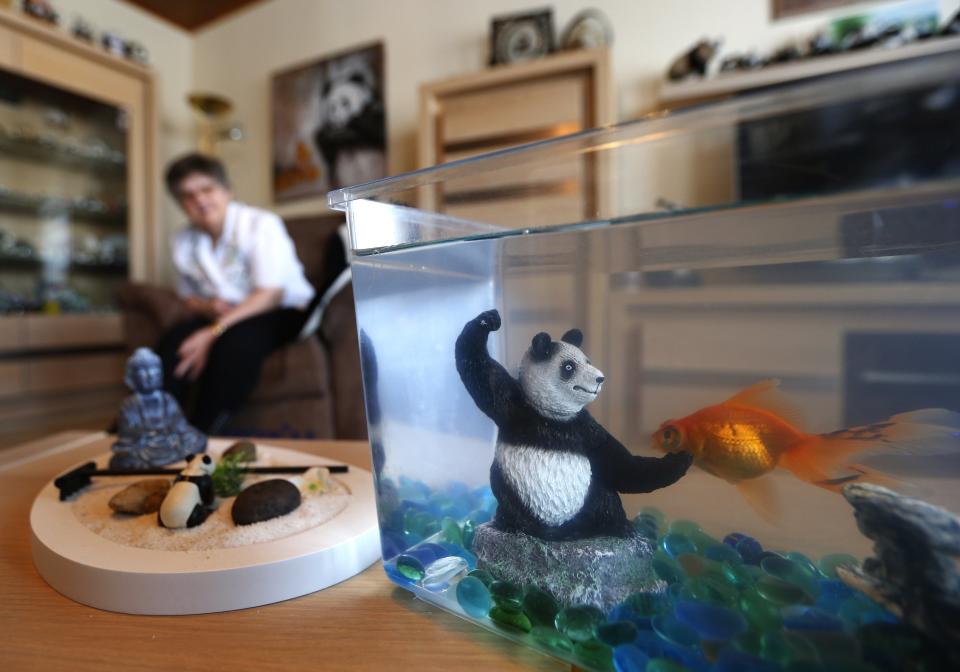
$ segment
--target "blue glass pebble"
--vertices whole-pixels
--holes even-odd
[[[721,542],[735,549],[737,545],[740,541],[749,536],[738,532],[734,532],[726,535]]]
[[[652,568],[657,576],[662,580],[670,584],[682,581],[684,574],[682,570],[679,566],[670,556],[659,550],[654,553],[651,563]]]
[[[616,672],[645,672],[650,657],[643,650],[632,644],[624,644],[614,648],[613,661]]]
[[[692,628],[684,623],[680,622],[675,616],[668,614],[662,614],[653,618],[651,622],[654,632],[663,640],[668,643],[683,647],[690,647],[695,646],[699,643],[699,638],[696,631]]]
[[[492,514],[488,511],[484,509],[475,509],[469,513],[467,517],[474,522],[477,526],[481,524],[489,522],[492,518]]]
[[[792,630],[838,631],[843,630],[844,625],[842,620],[816,608],[800,605],[793,605],[782,608],[781,612],[785,629]]]
[[[463,610],[469,615],[477,619],[486,617],[492,606],[492,600],[489,590],[479,578],[468,576],[460,580],[457,585],[456,592],[457,600]]]
[[[599,625],[596,630],[596,636],[598,640],[609,646],[614,647],[631,643],[635,640],[638,630],[635,624],[630,621],[612,621]]]
[[[749,536],[740,540],[737,544],[736,549],[743,559],[744,562],[751,565],[759,565],[762,556],[764,552],[762,545],[755,539]]]
[[[726,562],[737,565],[743,563],[743,557],[733,548],[725,543],[711,546],[704,551],[704,556],[709,559],[721,563]]]
[[[779,672],[780,668],[777,664],[767,661],[736,649],[728,647],[721,652],[714,664],[712,668],[712,672]]]
[[[663,537],[661,544],[664,551],[672,558],[676,559],[679,555],[687,553],[692,554],[697,554],[697,549],[693,542],[686,535],[676,532],[671,532]]]
[[[739,612],[723,606],[687,600],[681,600],[675,604],[675,613],[677,620],[689,626],[696,631],[700,638],[710,640],[728,640],[745,632],[747,628],[746,620]]]
[[[423,588],[432,592],[441,592],[449,588],[450,584],[463,575],[468,571],[468,564],[466,560],[457,556],[450,556],[436,560],[425,568],[425,573],[421,583]]]

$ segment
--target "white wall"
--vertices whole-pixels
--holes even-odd
[[[111,30],[128,39],[139,41],[149,50],[151,67],[154,71],[157,90],[159,135],[159,148],[156,167],[159,174],[170,159],[191,149],[194,144],[194,120],[186,102],[187,92],[193,89],[194,51],[194,35],[120,0],[58,0],[55,4],[61,15],[61,24],[66,30],[73,26],[76,17],[82,16],[98,31]],[[161,195],[160,217],[162,226],[168,233],[179,228],[183,219],[174,203],[166,195]],[[169,263],[161,271],[161,280],[172,281],[172,268]],[[164,254],[161,258],[168,259],[169,255]]]
[[[487,56],[487,35],[491,16],[545,4],[530,0],[348,0],[273,0],[244,11],[197,34],[194,55],[194,85],[215,90],[232,98],[248,133],[246,141],[223,149],[239,196],[252,203],[272,206],[270,183],[269,83],[272,72],[374,40],[385,41],[389,156],[390,170],[394,174],[415,168],[419,84],[424,82],[472,72],[484,67]],[[770,0],[592,0],[551,0],[558,31],[579,9],[594,5],[606,13],[615,26],[613,65],[621,120],[636,117],[654,104],[663,72],[674,57],[702,36],[724,36],[726,47],[770,49],[791,38],[807,36],[837,14],[846,15],[876,3],[844,7],[837,11],[773,22],[770,16]],[[323,207],[323,198],[276,206],[281,214],[314,212]],[[942,12],[955,12],[960,0],[941,0]]]

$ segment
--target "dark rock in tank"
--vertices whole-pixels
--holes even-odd
[[[247,488],[236,497],[231,512],[233,520],[236,525],[246,525],[264,521],[284,515],[293,511],[300,505],[301,498],[299,489],[290,481],[283,479],[271,479],[256,483]]]
[[[473,548],[480,565],[499,579],[519,585],[532,585],[553,595],[562,606],[591,605],[606,611],[625,600],[633,593],[662,593],[667,585],[656,577],[651,566],[653,549],[649,541],[638,534],[625,537],[599,537],[570,541],[546,541],[523,533],[499,531],[489,524],[477,526]]]
[[[960,651],[960,518],[941,508],[919,500],[904,496],[879,486],[867,484],[851,484],[844,487],[843,495],[854,507],[856,520],[860,531],[875,542],[874,549],[875,557],[867,558],[861,568],[839,567],[836,572],[843,582],[861,591],[901,616],[908,623],[951,652]]]

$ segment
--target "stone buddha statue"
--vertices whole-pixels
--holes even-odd
[[[207,437],[188,424],[175,399],[162,389],[162,366],[160,358],[148,348],[138,348],[128,360],[125,375],[125,383],[135,393],[125,399],[119,411],[117,440],[112,447],[113,454],[109,467],[117,469],[138,469],[162,466],[182,460],[188,455],[206,451]]]

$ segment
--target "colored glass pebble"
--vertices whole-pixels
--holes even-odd
[[[463,539],[460,527],[455,520],[449,517],[445,517],[441,522],[441,531],[443,540],[447,542],[463,546]]]
[[[708,603],[685,600],[681,600],[675,604],[675,615],[678,620],[696,631],[700,638],[711,640],[727,640],[735,637],[746,631],[747,625],[745,618],[738,612],[726,607]]]
[[[650,660],[646,668],[646,672],[687,672],[687,669],[682,665],[676,662],[666,658],[658,658]]]
[[[555,628],[546,626],[534,626],[531,632],[531,635],[535,641],[550,650],[560,653],[572,653],[573,649],[573,642],[566,636],[556,630]]]
[[[477,562],[477,558],[469,551],[458,545],[446,542],[442,542],[440,545],[445,549],[447,556],[456,556],[462,558],[467,562],[468,568],[471,571],[476,568]]]
[[[492,606],[492,599],[488,588],[480,579],[468,575],[458,582],[456,590],[456,598],[462,609],[469,615],[477,619],[486,617]]]
[[[682,554],[696,554],[697,550],[695,544],[685,535],[680,533],[672,532],[663,537],[661,541],[661,545],[663,549],[671,558],[675,559]]]
[[[770,575],[801,587],[810,597],[816,597],[819,591],[818,576],[799,563],[780,555],[771,554],[761,560],[760,567]]]
[[[487,588],[494,582],[494,578],[488,571],[480,569],[476,569],[469,572],[467,576],[473,577],[481,581]]]
[[[596,669],[604,671],[613,669],[613,650],[607,645],[595,639],[590,640],[575,642],[574,647],[574,656],[584,663]]]
[[[722,568],[722,573],[727,582],[736,587],[740,588],[754,584],[756,579],[753,573],[749,571],[751,566],[738,563],[734,564],[730,563],[723,563]]]
[[[711,669],[714,672],[779,672],[779,666],[776,664],[733,648],[727,648],[722,651]]]
[[[598,640],[607,645],[612,647],[616,647],[622,644],[629,644],[635,640],[638,630],[636,625],[629,621],[620,621],[618,622],[610,622],[599,625],[596,630],[596,636]]]
[[[634,593],[627,598],[623,604],[631,611],[639,616],[653,616],[662,612],[666,607],[665,598],[663,594],[657,593]]]
[[[396,558],[395,565],[397,570],[402,576],[411,581],[418,581],[422,579],[425,573],[425,569],[423,563],[417,558],[408,554],[402,554]]]
[[[840,631],[844,629],[843,621],[818,608],[799,605],[793,605],[782,609],[783,627],[788,630]]]
[[[794,551],[789,551],[784,554],[784,556],[801,566],[812,576],[818,580],[823,577],[817,566],[809,557],[802,553]]]
[[[639,514],[654,518],[657,522],[659,527],[665,527],[667,520],[667,518],[663,511],[653,506],[645,506],[640,509]]]
[[[463,524],[461,532],[462,540],[462,545],[468,550],[472,550],[472,545],[475,534],[475,530],[476,526],[473,520],[467,519]]]
[[[729,545],[720,543],[713,545],[705,550],[704,556],[709,559],[716,562],[738,565],[743,563],[743,559],[737,551]]]
[[[614,667],[617,672],[645,672],[648,668],[649,656],[640,648],[632,644],[624,644],[615,647],[613,651],[613,661]]]
[[[703,531],[700,525],[694,521],[686,519],[678,519],[671,522],[668,527],[669,533],[675,533],[685,535],[685,536],[695,532]]]
[[[449,556],[437,560],[427,566],[421,584],[424,589],[434,592],[441,592],[449,588],[450,584],[468,572],[468,564],[466,560],[457,556]]]
[[[735,549],[737,545],[740,541],[749,536],[738,532],[734,532],[727,535],[723,538],[722,543],[731,547]]]
[[[752,626],[760,630],[768,630],[780,628],[782,624],[779,604],[771,601],[762,596],[756,588],[752,588],[743,592],[739,599],[739,605],[741,612]]]
[[[696,631],[670,614],[662,614],[653,618],[651,622],[653,630],[660,638],[669,643],[682,647],[690,647],[694,646],[700,641]]]
[[[837,568],[842,566],[857,567],[861,564],[858,559],[850,554],[840,553],[826,555],[820,558],[817,563],[817,567],[823,575],[829,578],[837,579]]]
[[[851,635],[841,632],[829,632],[807,631],[800,635],[816,649],[818,657],[828,669],[833,669],[832,661],[849,660],[855,660],[860,658],[861,652],[859,641]]]
[[[524,632],[530,632],[532,628],[530,621],[526,615],[520,611],[516,611],[498,606],[494,606],[489,613],[489,618],[499,626]]]
[[[567,636],[575,642],[587,641],[595,636],[597,627],[605,620],[603,612],[592,606],[582,605],[565,608],[558,613],[555,620],[556,629]]]
[[[747,536],[737,543],[736,549],[743,559],[745,563],[753,565],[759,565],[764,552],[762,545],[754,538]]]
[[[708,534],[701,530],[699,531],[692,531],[687,534],[688,537],[694,545],[698,553],[705,554],[707,550],[713,547],[722,545],[721,542]]]
[[[499,607],[515,611],[520,611],[523,597],[523,592],[519,587],[512,583],[503,581],[494,581],[489,588],[494,603]]]
[[[801,587],[793,583],[778,578],[773,576],[765,576],[757,580],[756,587],[759,594],[766,599],[774,603],[782,605],[795,604],[802,603],[810,601],[806,591]]]
[[[697,577],[709,574],[720,574],[720,569],[713,561],[695,553],[683,553],[676,558],[677,563],[688,577]]]
[[[672,558],[662,551],[659,550],[654,552],[651,565],[657,577],[666,582],[671,584],[682,580],[685,575],[679,566]]]
[[[408,577],[399,570],[394,563],[384,563],[384,569],[389,579],[402,586],[409,586],[417,580]]]
[[[559,606],[554,598],[548,593],[534,586],[530,586],[526,590],[523,597],[521,606],[523,611],[530,619],[532,623],[536,625],[553,626],[557,614],[559,610]]]
[[[679,594],[681,598],[727,606],[735,606],[738,597],[737,590],[724,581],[708,576],[703,576],[685,580]]]

